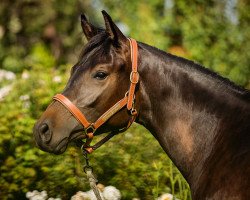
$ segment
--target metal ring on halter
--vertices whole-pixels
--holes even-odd
[[[133,107],[130,111],[131,115],[134,115],[132,116],[137,115],[137,110],[134,108]]]
[[[94,133],[96,130],[93,125],[92,123],[90,126],[89,126],[84,130],[87,135],[89,134],[87,133]]]
[[[128,90],[125,94],[125,97],[129,95],[129,91]],[[133,101],[135,98],[135,93],[133,96]]]

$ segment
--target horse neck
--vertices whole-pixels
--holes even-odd
[[[237,96],[237,88],[230,88],[230,86],[223,84],[221,80],[213,77],[214,74],[205,73],[203,68],[199,70],[192,66],[196,64],[189,61],[163,53],[151,47],[140,44],[139,60],[140,60],[139,68],[140,78],[140,116],[138,122],[146,127],[154,136],[182,173],[192,187],[196,188],[205,172],[209,167],[209,162],[214,159],[216,155],[221,156],[224,155],[217,152],[220,151],[220,139],[223,138],[230,140],[236,139],[232,134],[228,133],[229,129],[235,128],[236,124],[246,124],[246,121],[235,120],[231,122],[230,128],[222,125],[231,121],[231,115],[239,114],[250,113],[249,103],[245,102]],[[225,141],[223,151],[226,152],[230,143]],[[245,129],[246,134],[250,130],[248,125]],[[249,114],[246,117],[250,125]],[[223,160],[220,165],[223,166]],[[223,100],[227,99],[227,103]]]

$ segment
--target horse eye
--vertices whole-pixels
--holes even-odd
[[[104,72],[98,72],[94,75],[94,79],[95,78],[99,80],[102,80],[106,78],[108,75]]]

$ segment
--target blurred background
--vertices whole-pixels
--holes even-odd
[[[125,34],[138,40],[154,46],[173,54],[194,60],[242,86],[250,89],[250,4],[248,0],[142,0],[19,0],[1,0],[0,5],[0,199],[25,199],[25,195],[28,191],[39,190],[46,190],[49,196],[64,199],[68,199],[79,190],[86,191],[89,187],[82,168],[84,161],[80,150],[71,145],[63,155],[55,156],[41,151],[35,147],[32,134],[32,129],[35,122],[50,102],[53,95],[61,91],[66,84],[71,66],[77,61],[80,51],[86,42],[80,26],[80,14],[85,13],[93,24],[104,27],[101,10],[106,10]],[[171,161],[148,131],[137,125],[133,125],[128,131],[117,136],[93,154],[90,161],[101,183],[105,185],[113,185],[121,191],[122,199],[138,198],[143,199],[155,199],[164,193],[170,193],[181,199],[191,199],[188,185]]]

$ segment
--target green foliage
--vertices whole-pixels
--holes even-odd
[[[153,199],[165,192],[171,193],[182,199],[190,199],[190,193],[188,185],[179,172],[176,167],[174,167],[170,159],[166,155],[164,151],[160,148],[158,143],[149,132],[140,126],[134,124],[128,131],[117,136],[110,142],[105,145],[93,155],[93,165],[99,175],[99,179],[109,184],[114,185],[121,190],[123,198],[130,199],[134,197],[139,197],[143,199]]]
[[[48,104],[50,95],[55,92],[55,88],[61,89],[58,83],[53,82],[53,77],[59,73],[51,69],[44,70],[40,68],[40,71],[36,70],[32,71],[26,79],[19,78],[14,85],[12,93],[9,94],[0,105],[0,122],[1,126],[0,131],[0,146],[1,174],[0,183],[1,199],[14,199],[17,197],[23,197],[26,192],[32,189],[43,189],[46,182],[46,177],[49,176],[49,182],[52,186],[54,176],[47,173],[46,169],[50,169],[51,165],[54,166],[53,174],[54,173],[64,169],[63,164],[66,160],[60,159],[55,160],[53,156],[46,154],[35,147],[32,135],[32,129],[36,119],[32,116],[37,116]],[[58,184],[62,186],[62,180],[68,180],[71,184],[64,185],[60,188],[67,188],[62,191],[69,191],[68,187],[72,186],[74,182],[74,169],[67,169],[62,176],[60,174]],[[40,91],[43,87],[51,89]],[[68,194],[61,193],[63,197]],[[69,161],[66,163],[75,163]],[[44,182],[40,183],[42,179]],[[69,157],[68,160],[72,157]]]
[[[0,3],[0,64],[1,68],[15,72],[18,78],[13,82],[9,81],[0,81],[0,87],[13,83],[12,91],[0,104],[0,199],[25,199],[25,192],[36,189],[48,191],[50,196],[59,196],[64,199],[69,199],[76,191],[89,189],[85,176],[82,170],[83,159],[79,150],[71,145],[65,154],[56,156],[45,153],[36,148],[33,140],[32,129],[36,120],[46,108],[54,94],[61,91],[65,85],[69,75],[70,68],[76,60],[84,41],[81,32],[79,16],[84,11],[95,24],[103,24],[100,12],[101,9],[106,9],[112,16],[116,22],[124,23],[128,30],[129,35],[139,40],[175,54],[180,55],[197,61],[244,86],[250,88],[250,65],[249,61],[250,53],[250,25],[250,4],[245,0],[238,0],[235,10],[238,17],[238,23],[232,23],[225,15],[226,1],[202,0],[193,0],[187,3],[181,0],[172,1],[168,0],[141,1],[137,0],[117,1],[106,0],[98,1],[82,0],[52,1],[38,1],[34,0],[12,1],[6,0]],[[169,192],[181,199],[191,199],[188,185],[157,142],[146,130],[139,126],[134,126],[126,132],[117,136],[91,156],[91,161],[100,182],[106,185],[113,185],[120,189],[124,199],[130,199],[137,196],[143,199],[153,199],[165,192]]]
[[[29,55],[26,59],[29,66],[32,66],[40,68],[50,68],[54,66],[55,66],[55,58],[51,55],[49,51],[43,43],[36,43],[32,48]]]

